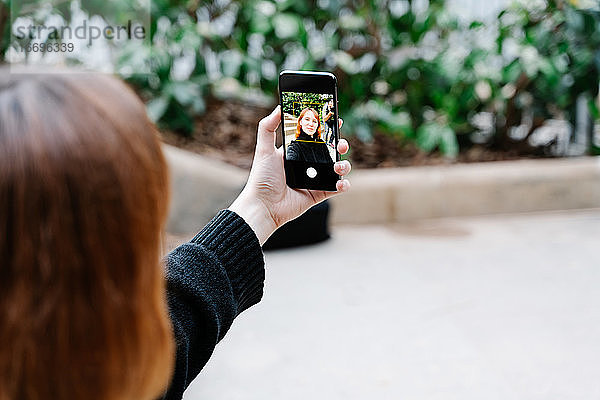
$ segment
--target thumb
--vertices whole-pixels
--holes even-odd
[[[269,153],[273,151],[275,147],[275,133],[280,123],[281,115],[281,109],[279,104],[269,115],[260,120],[258,125],[257,142],[256,148],[257,152]]]

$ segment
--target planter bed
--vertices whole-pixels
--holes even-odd
[[[401,222],[422,219],[493,214],[593,208],[600,207],[600,159],[596,157],[526,160],[416,167],[367,169],[353,171],[349,176],[353,187],[349,193],[332,199],[332,222],[337,224]],[[172,199],[168,230],[174,233],[192,233],[209,220],[219,208],[227,207],[244,186],[248,171],[223,162],[166,145],[165,150],[171,169],[172,183]]]

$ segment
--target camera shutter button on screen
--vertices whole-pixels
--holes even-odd
[[[309,167],[308,169],[307,167],[306,173],[309,178],[315,178],[317,176],[317,172],[315,168],[311,167]]]

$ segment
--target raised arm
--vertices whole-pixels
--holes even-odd
[[[189,242],[176,248],[166,257],[168,302],[176,341],[176,366],[169,390],[163,399],[181,399],[184,391],[201,370],[209,359],[216,345],[225,335],[236,316],[249,307],[259,302],[263,295],[264,270],[264,259],[258,239],[251,228],[240,216],[229,210],[223,210],[216,215],[206,227]]]
[[[280,122],[280,109],[278,106],[269,116],[260,121],[254,160],[248,181],[242,192],[229,208],[218,213],[205,228],[188,243],[178,247],[167,256],[167,295],[177,348],[176,365],[170,387],[163,398],[170,400],[181,399],[184,391],[205,365],[217,344],[229,329],[235,317],[244,310],[260,301],[263,292],[264,272],[264,262],[261,246],[278,227],[300,215],[313,205],[332,196],[335,192],[290,189],[286,184],[283,160],[283,147],[275,148],[275,132]],[[333,166],[336,173],[344,175],[350,171],[350,162],[341,160]],[[349,182],[345,179],[337,182],[338,193],[349,189]],[[342,155],[348,151],[348,143],[342,139],[337,148]]]

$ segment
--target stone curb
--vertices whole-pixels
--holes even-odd
[[[352,185],[350,192],[332,199],[332,223],[344,224],[385,223],[434,218],[592,208],[600,207],[600,157],[580,157],[582,158],[529,160],[420,167],[412,167],[354,171],[349,175]],[[165,154],[170,167],[172,189],[170,215],[167,229],[173,233],[191,233],[199,229],[220,209],[228,206],[242,189],[247,178],[248,172],[228,164],[170,146],[164,145]]]
[[[332,220],[337,223],[378,223],[407,221],[420,219],[558,210],[594,208],[600,207],[600,157],[583,157],[582,158],[525,160],[440,166],[398,168],[375,170],[359,170],[349,176],[353,187],[349,193],[333,199]]]
[[[163,150],[170,170],[171,188],[170,208],[166,231],[176,234],[186,234],[198,231],[215,215],[218,210],[228,207],[242,189],[247,179],[248,172],[226,163],[206,157],[168,145],[163,145]]]

